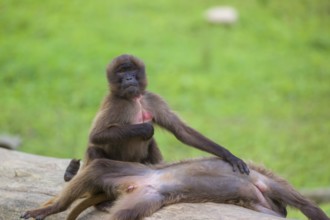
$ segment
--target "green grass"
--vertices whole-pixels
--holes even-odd
[[[262,0],[230,1],[239,10],[239,21],[234,27],[224,27],[208,24],[203,17],[204,11],[213,5],[228,4],[228,1],[172,1],[168,0],[152,1],[73,1],[1,0],[0,5],[0,92],[1,97],[0,132],[20,135],[23,140],[22,151],[58,157],[82,157],[85,150],[90,124],[108,88],[105,78],[105,67],[112,58],[123,53],[131,53],[143,59],[147,66],[149,89],[163,96],[174,110],[189,124],[213,140],[227,147],[237,156],[263,164],[280,174],[299,188],[330,187],[329,137],[330,131],[330,18],[329,14],[330,4],[328,0],[294,0],[288,1]],[[156,135],[160,147],[167,160],[175,160],[207,154],[182,145],[171,135],[158,129]],[[330,216],[330,208],[328,204],[325,208]]]

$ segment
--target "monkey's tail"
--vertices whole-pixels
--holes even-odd
[[[108,200],[106,194],[102,193],[97,195],[92,195],[82,201],[73,208],[67,217],[66,220],[74,220],[86,209],[92,206]]]
[[[315,203],[301,195],[298,191],[293,188],[289,183],[284,180],[280,179],[276,179],[275,181],[270,184],[270,188],[269,190],[270,194],[270,198],[275,201],[280,201],[278,202],[283,203],[296,208],[300,210],[305,216],[312,220],[330,220],[327,216]]]

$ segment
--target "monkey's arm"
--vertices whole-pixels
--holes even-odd
[[[109,126],[109,127],[102,130],[92,130],[91,134],[90,135],[90,139],[91,143],[98,144],[106,144],[113,141],[114,142],[122,142],[127,141],[128,138],[140,137],[144,140],[148,140],[149,139],[153,136],[154,132],[154,129],[151,123],[143,123],[141,124],[116,125]]]
[[[188,126],[174,113],[170,109],[165,102],[156,96],[153,97],[153,104],[159,106],[153,113],[154,115],[154,122],[166,129],[174,134],[177,139],[186,144],[207,152],[213,154],[222,158],[228,162],[233,166],[233,170],[236,171],[237,169],[242,173],[249,174],[249,170],[247,165],[242,160],[231,153],[230,151],[223,147],[210,140],[192,128]]]

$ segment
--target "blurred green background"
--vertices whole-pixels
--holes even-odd
[[[298,188],[330,187],[330,139],[330,0],[292,0],[288,1],[268,0],[235,0],[231,1],[211,0],[106,1],[99,0],[77,1],[0,0],[0,98],[1,102],[0,133],[18,134],[23,140],[21,151],[64,158],[83,157],[91,122],[108,88],[105,76],[105,67],[114,57],[124,53],[134,54],[146,62],[150,90],[161,95],[178,114],[190,125],[215,141],[225,146],[241,158],[263,164],[287,179]],[[205,154],[179,143],[172,135],[157,128],[156,137],[166,160],[171,161]],[[205,10],[213,6],[230,4],[239,11],[239,21],[231,27],[208,24],[204,17]],[[330,205],[322,205],[324,209],[330,214]],[[292,216],[302,217],[296,213]]]

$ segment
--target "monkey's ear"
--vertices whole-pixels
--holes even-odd
[[[111,63],[110,63],[107,68],[106,71],[106,76],[109,83],[115,83],[116,81],[119,77],[116,73],[115,70],[115,66]]]

